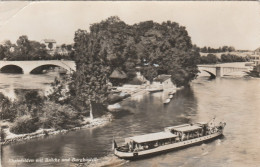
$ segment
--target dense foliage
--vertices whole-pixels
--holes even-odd
[[[206,47],[206,46],[202,48],[200,48],[200,52],[205,53],[215,53],[228,52],[232,52],[237,50],[233,47],[231,46],[225,46],[217,48]]]
[[[8,120],[13,123],[10,129],[11,132],[18,134],[28,133],[33,132],[40,128],[45,128],[64,129],[71,128],[79,125],[82,121],[82,114],[74,109],[71,105],[61,104],[59,102],[51,101],[51,99],[44,98],[43,96],[38,93],[38,90],[20,90],[16,91],[17,97],[14,101],[12,101],[0,93],[0,106],[1,120]]]
[[[104,95],[106,91],[105,85],[112,71],[116,69],[122,70],[127,73],[128,78],[133,78],[135,75],[136,67],[140,67],[142,73],[147,79],[151,80],[159,74],[168,74],[172,75],[172,81],[178,86],[183,86],[188,85],[191,80],[195,79],[198,70],[196,65],[199,63],[199,51],[194,49],[189,36],[185,28],[174,22],[168,21],[161,24],[150,21],[143,22],[133,25],[128,25],[115,16],[107,19],[107,20],[91,25],[90,32],[79,30],[75,33],[74,42],[75,40],[75,58],[77,66],[77,71],[74,77],[74,81],[75,95],[80,97],[82,101],[87,101],[98,95]],[[94,89],[103,91],[100,92],[90,93]],[[101,80],[95,80],[99,77]],[[99,85],[95,84],[99,81]]]
[[[249,61],[249,57],[238,56],[233,54],[222,54],[220,58],[218,58],[215,54],[209,53],[211,54],[207,54],[207,56],[201,56],[200,59],[200,64],[213,64],[220,63],[237,62],[244,62]]]
[[[40,124],[42,128],[48,128],[63,129],[67,129],[72,128],[76,126],[80,125],[81,121],[81,115],[70,106],[68,105],[61,105],[57,103],[50,101],[46,101],[41,110],[41,111],[39,119],[39,124]]]
[[[222,54],[221,57],[221,62],[243,62],[251,60],[250,59],[249,57],[245,57],[239,56],[232,54]]]
[[[193,48],[190,37],[189,37],[185,27],[181,26],[177,23],[169,21],[159,24],[152,21],[147,21],[134,25],[136,36],[136,45],[138,57],[140,64],[142,68],[142,74],[150,80],[159,74],[170,74],[172,77],[172,81],[178,86],[183,86],[188,85],[191,80],[195,79],[198,71],[196,66],[199,62],[199,53],[197,49]]]
[[[21,134],[35,132],[39,127],[37,125],[38,119],[37,117],[33,118],[29,115],[24,115],[20,117],[17,117],[13,125],[11,126],[10,131],[16,134]]]
[[[16,44],[12,44],[9,40],[5,41],[4,44],[0,44],[0,60],[46,60],[69,59],[73,59],[73,50],[71,45],[67,45],[63,44],[60,49],[65,49],[68,53],[68,55],[59,54],[59,53],[54,51],[53,55],[49,53],[47,47],[52,50],[53,46],[46,46],[45,44],[35,41],[29,40],[27,36],[23,35],[24,36],[20,36],[16,42]]]

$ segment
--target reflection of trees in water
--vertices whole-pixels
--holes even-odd
[[[170,108],[174,109],[178,122],[187,122],[185,123],[191,122],[191,116],[198,114],[197,113],[197,100],[195,96],[194,97],[194,92],[192,88],[190,87],[186,87],[186,88],[179,90],[175,93],[173,98],[170,103]]]

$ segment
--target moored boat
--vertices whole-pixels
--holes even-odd
[[[168,98],[162,103],[167,104],[169,103],[171,99],[169,98]]]
[[[161,88],[148,88],[150,89],[146,89],[151,93],[160,92],[164,90]]]
[[[120,158],[127,159],[138,159],[144,157],[149,156],[160,153],[178,149],[207,141],[218,137],[222,135],[224,128],[226,124],[221,122],[218,125],[214,126],[210,123],[199,122],[194,124],[185,124],[177,126],[168,127],[163,130],[165,131],[160,132],[147,134],[143,135],[130,137],[125,139],[125,143],[121,146],[117,146],[115,139],[113,142],[113,146],[114,154]]]

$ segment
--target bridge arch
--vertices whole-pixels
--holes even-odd
[[[207,72],[209,75],[210,73],[210,78],[216,78],[216,75],[211,72],[207,70],[201,70]]]
[[[43,73],[43,70],[47,69],[45,68],[48,67],[59,67],[63,69],[62,72],[64,72],[64,69],[67,73],[68,69],[67,70],[64,66],[53,64],[43,64],[45,65],[40,65],[34,68],[29,71],[30,74],[36,74]]]
[[[17,65],[12,64],[8,64],[8,65],[3,66],[0,68],[0,72],[3,73],[10,73],[23,74],[24,72],[24,70],[22,69],[23,68]]]

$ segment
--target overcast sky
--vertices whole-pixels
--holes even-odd
[[[58,44],[67,43],[73,43],[74,33],[77,29],[84,29],[88,30],[90,24],[98,22],[112,16],[116,15],[128,24],[133,24],[141,21],[152,20],[160,23],[169,20],[177,22],[186,27],[193,43],[201,47],[204,46],[217,47],[225,45],[233,46],[238,49],[248,49],[253,50],[260,47],[260,3],[256,1],[232,1],[204,1],[172,2],[168,1],[160,2],[135,1],[129,2],[111,2],[79,1],[70,2],[55,1],[51,2],[0,2],[0,42],[9,38],[12,42],[16,42],[17,38],[22,35],[27,35],[30,40],[35,40],[40,41],[46,38],[55,39]]]

